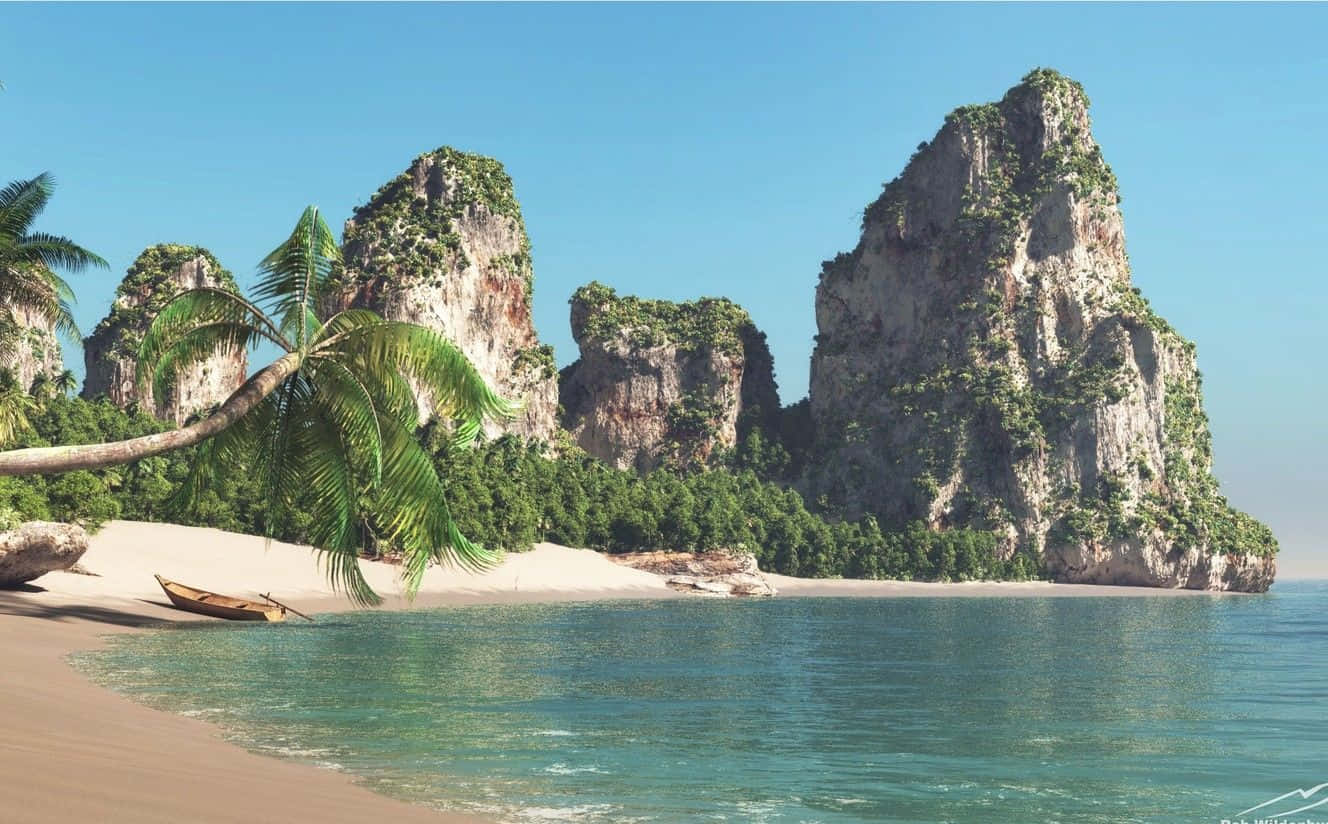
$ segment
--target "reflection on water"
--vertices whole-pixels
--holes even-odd
[[[1323,663],[1328,586],[1282,584],[1274,595],[1244,598],[852,599],[696,600],[484,607],[405,613],[357,613],[312,625],[216,626],[166,630],[116,640],[110,649],[81,659],[94,676],[148,703],[216,719],[248,746],[350,770],[378,790],[423,803],[481,811],[510,820],[818,822],[1143,822],[1218,821],[1269,797],[1328,780],[1328,674]]]

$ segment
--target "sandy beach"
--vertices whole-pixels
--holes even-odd
[[[88,682],[65,662],[70,652],[96,647],[104,636],[175,621],[208,619],[171,609],[152,576],[155,572],[178,581],[241,596],[256,596],[259,588],[306,612],[346,611],[353,607],[331,591],[311,549],[213,530],[158,524],[111,522],[96,535],[80,566],[91,574],[61,572],[45,575],[24,590],[0,592],[0,652],[7,664],[0,673],[0,785],[7,822],[277,822],[360,822],[389,816],[396,822],[463,822],[477,819],[404,804],[361,788],[347,775],[294,762],[253,755],[223,740],[217,727],[202,721],[152,710]],[[430,570],[413,605],[400,596],[393,565],[367,563],[367,576],[392,609],[485,603],[686,597],[667,588],[660,577],[612,563],[596,552],[543,544],[530,552],[507,555],[500,566],[479,576],[442,568]],[[1027,583],[922,584],[901,582],[814,580],[769,576],[783,596],[1121,596],[1204,595],[1185,591]]]

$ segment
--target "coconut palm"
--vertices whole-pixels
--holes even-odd
[[[341,258],[335,239],[315,207],[307,208],[290,237],[262,261],[254,302],[218,288],[193,289],[174,297],[153,320],[139,351],[139,376],[162,396],[181,372],[218,352],[267,342],[284,353],[250,379],[207,418],[188,427],[115,443],[28,449],[0,453],[0,474],[44,473],[109,466],[200,443],[192,471],[179,491],[180,502],[194,501],[220,473],[243,473],[260,481],[269,534],[295,507],[296,498],[312,520],[310,543],[324,552],[331,582],[362,604],[379,602],[358,566],[360,529],[366,523],[404,554],[403,579],[408,593],[414,593],[429,562],[456,563],[471,569],[485,567],[494,556],[464,538],[451,518],[434,465],[417,440],[418,410],[412,385],[433,397],[440,415],[457,421],[457,441],[473,440],[483,420],[509,416],[513,407],[493,393],[463,354],[440,334],[418,325],[386,320],[367,310],[346,310],[326,317],[319,308],[332,270]]]
[[[66,369],[57,374],[53,380],[53,386],[55,390],[63,395],[67,396],[77,389],[77,379],[73,371]]]
[[[49,399],[52,395],[54,390],[53,379],[49,374],[43,371],[38,373],[34,378],[29,388],[29,393],[35,398],[42,401]]]
[[[55,273],[57,269],[76,273],[91,267],[109,268],[105,260],[64,237],[32,230],[32,224],[48,203],[55,183],[47,172],[31,179],[12,182],[0,190],[0,304],[43,317],[59,332],[75,340],[80,336],[70,308],[74,300],[72,288]]]
[[[0,446],[9,443],[20,434],[32,428],[27,416],[37,408],[37,402],[25,392],[16,379],[12,371],[8,369],[0,369]]]

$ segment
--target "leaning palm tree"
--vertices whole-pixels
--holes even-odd
[[[31,179],[12,182],[0,190],[0,304],[7,310],[20,310],[42,317],[60,333],[75,339],[80,335],[70,310],[75,296],[69,285],[55,273],[58,268],[75,273],[91,267],[109,268],[105,260],[65,237],[32,230],[32,224],[48,203],[54,188],[54,181],[47,172]]]
[[[284,354],[254,375],[209,417],[188,427],[115,443],[29,449],[0,453],[0,475],[56,472],[120,464],[183,446],[201,444],[191,472],[177,494],[184,504],[196,499],[220,473],[241,473],[259,480],[268,534],[299,504],[312,516],[310,544],[323,551],[332,584],[363,604],[380,600],[361,575],[358,538],[365,523],[403,552],[403,579],[407,593],[414,593],[430,562],[456,563],[471,569],[487,566],[494,556],[465,539],[450,516],[433,463],[416,438],[418,411],[413,386],[433,397],[440,415],[457,421],[457,441],[473,440],[484,420],[510,416],[513,407],[493,393],[462,352],[438,333],[418,325],[386,320],[368,310],[348,310],[326,316],[320,309],[333,267],[341,260],[336,241],[315,207],[307,208],[290,237],[262,261],[254,302],[220,289],[204,288],[183,292],[162,308],[143,339],[139,354],[139,380],[153,383],[159,398],[182,371],[219,351],[265,343],[277,346]]]

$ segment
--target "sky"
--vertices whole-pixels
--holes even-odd
[[[1282,543],[1281,576],[1328,576],[1321,535],[1328,496],[1323,309],[1328,292],[1323,222],[1328,181],[1328,5],[697,5],[216,5],[0,5],[0,149],[5,181],[52,171],[59,187],[37,228],[69,236],[106,257],[113,269],[71,278],[81,298],[75,315],[86,334],[107,311],[115,286],[139,251],[159,241],[206,246],[247,285],[258,260],[288,234],[304,205],[318,204],[334,227],[420,153],[447,145],[501,159],[514,181],[535,252],[535,324],[562,366],[576,358],[566,303],[574,288],[595,278],[629,294],[678,300],[718,294],[739,302],[768,335],[785,404],[806,395],[819,263],[856,245],[861,211],[956,105],[996,100],[1033,66],[1053,67],[1083,83],[1091,99],[1095,135],[1119,178],[1134,282],[1178,331],[1197,342],[1220,481],[1232,502],[1270,524]],[[77,350],[65,357],[82,374]]]

